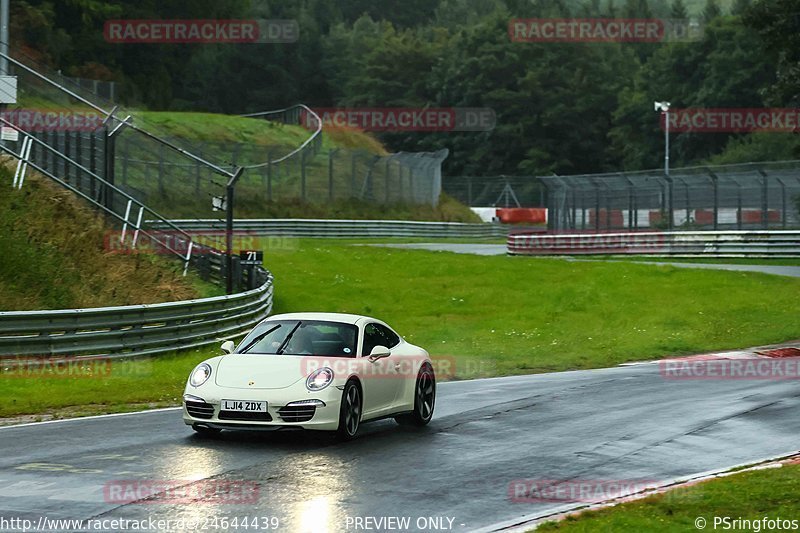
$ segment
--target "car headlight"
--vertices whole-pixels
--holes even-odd
[[[318,391],[325,388],[333,381],[334,375],[334,371],[326,366],[315,371],[308,376],[306,383],[306,387],[311,391]]]
[[[191,374],[189,381],[191,385],[195,387],[199,387],[207,381],[211,375],[212,371],[211,367],[206,363],[202,363],[196,367]]]

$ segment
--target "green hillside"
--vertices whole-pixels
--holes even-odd
[[[217,294],[220,290],[190,275],[184,278],[179,264],[166,258],[140,254],[132,255],[109,253],[103,244],[108,237],[104,219],[86,206],[71,193],[34,173],[29,173],[21,190],[10,190],[14,164],[5,158],[0,165],[0,265],[0,310],[27,310],[90,307],[174,301]]]
[[[480,222],[479,218],[464,205],[443,195],[438,206],[402,204],[382,201],[387,171],[396,178],[400,169],[396,165],[390,169],[382,157],[388,155],[386,148],[372,135],[356,130],[332,128],[323,130],[322,145],[318,153],[305,159],[305,169],[300,169],[300,156],[293,156],[268,168],[266,164],[287,156],[310,137],[311,131],[303,127],[254,118],[209,113],[140,111],[134,114],[134,123],[227,170],[231,170],[236,166],[259,166],[245,172],[236,187],[235,216],[243,218],[323,218],[428,220],[466,222]],[[222,214],[212,209],[211,196],[223,196],[225,177],[131,131],[124,131],[117,140],[116,183],[167,218],[219,218]],[[371,175],[374,184],[373,199],[359,197],[366,175]],[[306,201],[301,200],[303,187],[306,192]],[[334,191],[333,197],[328,196],[331,186]]]

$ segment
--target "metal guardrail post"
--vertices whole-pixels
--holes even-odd
[[[234,196],[236,183],[242,175],[244,171],[244,167],[239,167],[226,185],[226,263],[227,267],[226,286],[226,294],[233,294],[233,241],[234,209]]]
[[[710,177],[712,182],[713,192],[713,229],[718,231],[719,213],[719,180],[717,175],[711,171],[707,171]]]
[[[357,153],[351,153],[351,161],[350,184],[350,193],[349,198],[356,198],[356,163]]]
[[[299,161],[301,178],[301,201],[305,202],[307,198],[306,187],[307,189],[306,178],[306,151],[300,152],[300,157]]]
[[[761,199],[762,215],[762,229],[769,229],[769,221],[768,214],[769,216],[768,199],[768,175],[761,169],[757,170],[762,177]]]
[[[595,230],[598,231],[600,230],[600,188],[598,183],[593,180],[591,180],[595,188]]]
[[[668,214],[668,226],[670,230],[674,230],[674,184],[672,179],[669,174],[665,174],[665,179],[667,183],[667,192]]]
[[[779,184],[781,188],[781,200],[782,210],[781,214],[782,224],[782,228],[786,229],[787,225],[788,209],[787,198],[786,185],[780,177],[776,177],[776,180]]]
[[[742,211],[743,213],[742,190],[742,185],[738,180],[734,180],[737,186],[737,229],[740,230],[742,229],[743,218]]]
[[[542,182],[546,190],[547,188],[547,208],[550,214],[547,221],[547,227],[548,231],[555,231],[557,227],[554,220],[553,214],[556,208],[554,199],[554,195],[550,193],[551,184],[548,182]]]
[[[329,151],[328,156],[328,201],[331,202],[334,200],[334,159],[336,154],[339,150],[334,148]]]
[[[73,132],[75,140],[75,155],[74,159],[80,164],[83,164],[83,151],[82,132]],[[84,188],[84,176],[79,172],[77,182],[79,188]]]
[[[268,154],[269,161],[267,167],[267,200],[272,202],[272,187],[273,169],[273,165],[271,157],[272,150]]]
[[[384,172],[385,172],[384,181],[384,203],[387,204],[389,203],[390,193],[390,184],[391,168],[390,166],[393,156],[388,156],[390,157],[386,158]]]
[[[71,145],[69,136],[69,132],[63,132],[64,145],[64,149],[63,153],[69,158],[70,151],[71,149]],[[70,183],[70,178],[71,168],[65,164],[64,171],[64,178],[67,183]]]

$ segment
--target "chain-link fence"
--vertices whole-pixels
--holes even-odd
[[[233,144],[194,143],[188,146],[200,154],[229,154],[224,168],[232,172],[240,165],[246,168],[236,185],[235,216],[245,218],[262,217],[265,203],[289,201],[294,202],[325,203],[354,200],[384,204],[438,204],[441,187],[441,164],[447,154],[445,150],[434,153],[402,153],[379,155],[365,150],[336,148],[322,149],[318,154],[310,150],[287,158],[280,155],[286,148],[237,143]],[[198,162],[176,161],[167,148],[142,146],[142,140],[125,131],[117,140],[115,165],[118,182],[123,189],[143,199],[146,203],[175,218],[205,218],[214,216],[213,199],[225,195],[225,180],[217,179],[217,174]]]
[[[111,103],[116,103],[119,99],[119,90],[117,82],[83,78],[77,77],[62,77],[62,80],[56,80],[64,83],[68,81],[72,84],[83,88]]]
[[[540,180],[534,176],[513,176],[501,175],[499,176],[480,177],[470,176],[448,176],[443,179],[443,191],[466,205],[476,207],[502,207],[506,208],[521,207],[544,207],[546,203],[546,189]]]
[[[240,189],[269,201],[297,199],[317,203],[344,201],[352,199],[383,204],[438,204],[441,187],[441,164],[447,155],[447,150],[431,153],[399,153],[388,155],[379,155],[365,150],[333,148],[314,158],[302,157],[297,160],[248,168],[240,183]]]
[[[785,161],[671,169],[668,177],[662,170],[584,175],[539,177],[548,190],[549,229],[556,231],[638,229],[784,229],[800,227],[800,161]]]

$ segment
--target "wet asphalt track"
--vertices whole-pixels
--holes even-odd
[[[0,517],[59,518],[201,519],[211,517],[272,516],[280,518],[280,531],[347,531],[347,517],[411,516],[411,531],[417,531],[416,520],[421,517],[452,517],[454,531],[471,531],[560,506],[564,503],[511,503],[508,494],[509,482],[519,479],[594,480],[664,480],[722,468],[798,450],[800,387],[796,381],[676,381],[663,378],[656,363],[606,369],[446,383],[440,384],[435,419],[423,430],[402,429],[391,420],[365,425],[357,441],[342,444],[303,432],[252,433],[228,432],[214,439],[201,438],[181,423],[179,410],[173,410],[0,428]],[[104,496],[104,485],[115,480],[165,481],[182,485],[187,479],[255,482],[258,486],[258,501],[246,504],[222,504],[206,501],[162,503],[114,503]]]

